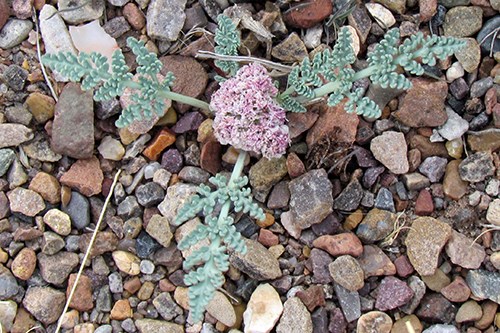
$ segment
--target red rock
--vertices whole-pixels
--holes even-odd
[[[138,30],[140,30],[145,26],[146,22],[144,15],[137,6],[133,3],[127,3],[123,8],[123,15],[133,29]]]
[[[286,163],[288,171],[290,178],[295,178],[300,176],[306,172],[306,169],[303,163],[300,159],[296,154],[292,152],[287,157]]]
[[[267,247],[270,247],[279,244],[279,240],[278,236],[273,233],[272,231],[265,229],[260,229],[259,235],[258,238],[258,242]]]
[[[92,282],[88,276],[81,274],[80,278],[69,306],[74,309],[81,312],[85,311],[89,311],[93,309],[92,283]],[[71,274],[70,276],[66,293],[66,297],[69,297],[71,290],[76,279],[77,274]]]
[[[90,257],[92,258],[96,256],[101,255],[107,252],[110,252],[115,250],[118,244],[118,239],[114,233],[104,231],[106,232],[99,232],[96,237],[94,244],[90,253]],[[91,240],[92,234],[87,233],[80,236],[79,243],[80,252],[85,253]]]
[[[379,247],[372,245],[365,245],[362,255],[357,259],[362,268],[365,274],[365,279],[372,276],[394,275],[396,272],[396,268],[389,258]]]
[[[332,1],[328,0],[306,0],[298,3],[293,6],[282,15],[284,19],[287,24],[296,28],[310,28],[319,23],[333,13],[333,8]]]
[[[102,188],[103,176],[99,161],[94,155],[92,158],[75,162],[67,172],[63,174],[60,180],[62,184],[77,190],[82,194],[88,197],[101,193]]]
[[[29,189],[34,191],[40,194],[42,198],[52,204],[56,204],[60,202],[61,198],[61,187],[58,180],[53,176],[44,172],[38,172],[35,176],[30,182]]]
[[[497,94],[496,89],[495,87],[491,87],[486,93],[484,98],[484,102],[487,114],[492,114],[493,112],[494,107],[498,104],[497,101]]]
[[[301,299],[301,300],[311,313],[316,307],[325,305],[325,296],[324,291],[322,286],[318,285],[314,285],[305,290],[301,290],[297,292],[296,296]]]
[[[158,285],[161,291],[166,292],[173,292],[176,288],[176,286],[171,283],[168,279],[164,279],[160,280]]]
[[[459,303],[464,302],[470,298],[471,291],[466,282],[461,276],[457,276],[454,281],[447,286],[441,289],[440,292],[444,297],[450,301]]]
[[[318,112],[320,107],[316,106],[310,108],[307,112],[303,113],[295,113],[291,112],[287,114],[289,131],[290,138],[293,139],[297,137],[311,128],[317,120],[319,116]]]
[[[434,205],[433,201],[432,196],[428,190],[424,189],[422,190],[421,190],[417,198],[415,206],[415,214],[421,216],[427,216],[431,214],[434,210]]]
[[[209,172],[213,175],[217,174],[221,169],[221,154],[222,148],[219,142],[211,140],[205,143],[202,147],[200,157],[200,164],[201,168]]]
[[[33,2],[32,0],[14,0],[12,3],[12,8],[14,13],[17,18],[22,19],[26,19],[31,18],[32,14],[32,10],[31,10]]]
[[[363,247],[360,240],[355,234],[351,233],[343,233],[335,235],[324,235],[319,237],[313,241],[313,246],[317,248],[322,249],[326,251],[333,256],[339,256],[348,254],[356,257],[361,255],[363,251]]]
[[[141,286],[141,282],[139,278],[140,277],[135,276],[125,281],[123,285],[124,289],[125,290],[129,292],[130,294],[134,294],[139,290]]]
[[[397,273],[399,276],[404,278],[409,276],[410,275],[414,272],[414,269],[406,255],[403,255],[394,260],[394,264],[396,268]]]
[[[0,28],[1,30],[7,21],[10,15],[10,8],[6,0],[0,0]]]
[[[447,96],[448,86],[446,82],[442,81],[438,81],[419,78],[411,79],[413,86],[401,99],[400,110],[394,113],[395,117],[404,124],[411,127],[436,127],[444,124],[447,120],[447,116],[444,103]]]
[[[36,267],[37,260],[36,253],[32,249],[28,248],[23,248],[17,255],[13,261],[11,266],[11,270],[14,276],[20,279],[25,281],[29,279],[32,275]]]
[[[143,152],[144,156],[151,160],[156,161],[162,152],[164,150],[175,142],[175,135],[172,131],[167,128],[163,128],[156,136],[148,146]]]

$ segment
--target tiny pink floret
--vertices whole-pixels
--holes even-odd
[[[221,144],[229,144],[238,149],[260,153],[267,158],[279,157],[285,153],[290,141],[288,127],[286,123],[286,112],[275,100],[278,90],[273,84],[272,80],[263,66],[258,64],[249,64],[241,68],[234,78],[227,80],[220,85],[220,89],[212,95],[210,106],[215,113],[215,117],[213,125],[215,135]]]

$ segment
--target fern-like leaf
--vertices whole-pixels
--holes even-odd
[[[238,49],[241,43],[239,34],[235,26],[230,18],[224,15],[218,15],[218,27],[214,39],[216,44],[215,48],[215,52],[220,55],[225,55],[236,56],[238,53]],[[234,61],[220,60],[216,60],[215,65],[231,76],[235,75],[239,68],[239,64]]]

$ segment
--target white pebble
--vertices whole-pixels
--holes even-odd
[[[393,15],[388,9],[381,5],[377,3],[367,3],[365,5],[370,14],[371,14],[377,23],[383,28],[389,28],[394,25],[396,21]]]
[[[454,62],[448,69],[446,73],[447,80],[450,82],[454,81],[455,80],[464,76],[464,69],[462,65],[457,61],[458,62]]]

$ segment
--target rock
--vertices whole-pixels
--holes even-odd
[[[471,292],[466,282],[461,276],[457,276],[451,283],[441,289],[440,292],[445,298],[452,302],[461,303],[466,301],[470,296]]]
[[[47,121],[53,117],[55,109],[55,103],[54,99],[46,95],[36,92],[29,95],[25,102],[26,105],[33,116],[37,122],[44,125]]]
[[[8,171],[10,166],[13,162],[14,161],[16,156],[13,150],[11,149],[0,149],[0,177],[2,177]]]
[[[378,292],[376,300],[375,306],[378,310],[383,311],[391,310],[408,303],[414,295],[413,290],[404,282],[392,276],[388,276],[383,279],[381,283],[377,289]]]
[[[407,147],[405,138],[403,134],[398,132],[388,131],[372,140],[370,145],[370,149],[376,159],[379,161],[392,172],[396,174],[403,174],[408,172],[409,166],[407,156]]]
[[[44,280],[52,284],[56,285],[60,285],[64,283],[67,279],[69,275],[72,271],[79,263],[79,258],[76,253],[68,252],[59,252],[50,256],[43,253],[39,253],[37,257],[41,274]]]
[[[379,191],[376,198],[375,199],[375,207],[379,209],[384,210],[390,211],[394,213],[395,212],[394,201],[392,193],[387,188],[383,187],[379,189]]]
[[[467,191],[468,187],[468,182],[462,180],[459,171],[459,167],[462,161],[460,160],[454,160],[449,162],[446,168],[445,175],[443,181],[443,191],[445,195],[455,200],[457,200],[464,196]]]
[[[155,308],[158,312],[165,320],[170,321],[177,316],[183,314],[182,309],[177,305],[168,292],[162,292],[153,300],[153,304]]]
[[[417,134],[410,137],[409,141],[411,150],[418,149],[421,154],[421,158],[425,159],[426,158],[432,156],[438,156],[446,158],[450,157],[449,156],[446,147],[443,143],[437,142],[430,142],[429,138],[422,136]]]
[[[97,149],[103,158],[110,160],[116,161],[120,161],[125,154],[125,150],[120,141],[115,139],[110,136],[107,136],[102,139],[100,144]]]
[[[408,286],[414,291],[414,295],[410,302],[404,306],[401,307],[401,310],[406,313],[409,314],[413,313],[420,303],[426,292],[426,287],[424,282],[419,278],[415,275],[411,275],[408,279]]]
[[[161,320],[147,319],[137,319],[134,323],[140,333],[160,332],[171,333],[184,333],[184,329],[182,325],[176,324]]]
[[[394,260],[394,264],[396,268],[397,274],[399,276],[405,278],[412,274],[414,272],[414,268],[413,267],[409,261],[408,257],[406,255],[402,255],[400,256]]]
[[[435,127],[443,125],[447,121],[447,116],[444,103],[447,95],[448,87],[446,83],[442,81],[438,81],[419,78],[411,79],[412,86],[402,98],[400,103],[399,110],[393,114],[399,121],[408,126],[413,127]]]
[[[468,134],[467,141],[473,151],[496,151],[500,146],[500,129],[495,129],[492,128],[477,132],[469,132]]]
[[[290,212],[294,223],[298,225],[300,229],[305,229],[314,224],[320,223],[326,216],[332,212],[332,206],[333,202],[332,193],[332,186],[325,169],[318,169],[312,170],[305,174],[289,182],[288,186],[290,193]]]
[[[43,162],[55,162],[59,161],[62,157],[62,155],[56,153],[50,148],[50,144],[45,138],[41,136],[37,136],[35,139],[23,145],[23,148],[26,154],[29,158],[37,160]]]
[[[18,212],[31,217],[35,216],[45,208],[45,204],[41,196],[37,193],[31,190],[19,187],[7,193],[8,198],[10,203],[10,210],[13,212]]]
[[[494,16],[482,25],[481,29],[477,35],[476,40],[481,43],[481,47],[485,52],[489,52],[492,48],[492,43],[493,43],[493,52],[500,52],[500,42],[495,39],[494,44],[493,41],[492,33],[500,24],[500,19],[498,16]]]
[[[75,25],[89,21],[97,20],[104,14],[105,4],[104,0],[97,0],[91,3],[87,3],[83,1],[75,1],[63,0],[58,3],[58,9],[61,15],[66,22]]]
[[[447,36],[460,37],[468,37],[473,35],[481,29],[482,23],[483,10],[479,7],[473,6],[458,6],[452,8],[447,12],[443,26],[445,35]]]
[[[467,269],[478,269],[481,265],[486,255],[484,248],[480,245],[462,234],[452,230],[451,236],[445,248],[447,254],[450,258],[453,263]]]
[[[247,248],[247,253],[244,255],[238,252],[235,252],[230,255],[230,263],[241,271],[247,274],[253,279],[260,281],[265,280],[270,280],[278,278],[282,276],[282,273],[277,260],[264,246],[257,242],[252,240],[245,240]]]
[[[83,273],[80,277],[72,299],[69,306],[74,309],[81,312],[88,311],[92,310],[94,306],[93,302],[92,289],[92,280]],[[66,297],[68,297],[75,282],[76,278],[76,274],[71,274],[69,277],[67,290],[66,291]]]
[[[273,47],[272,52],[272,56],[284,62],[299,62],[309,55],[308,54],[307,49],[302,40],[297,34],[298,33],[293,32],[284,40],[280,43]]]
[[[22,67],[14,64],[7,67],[4,71],[2,77],[4,82],[12,89],[16,91],[20,91],[24,88],[26,81],[28,77],[28,72]],[[10,123],[20,123],[24,125],[28,125],[31,120],[30,115],[24,107],[20,106],[14,106],[6,109],[4,114],[7,119]]]
[[[277,183],[285,176],[287,175],[286,158],[285,157],[270,159],[262,158],[249,169],[249,182],[253,189],[255,199],[264,201],[265,197],[272,187]]]
[[[321,249],[326,251],[333,256],[349,255],[357,257],[363,253],[363,247],[360,240],[355,234],[351,233],[343,233],[335,235],[324,235],[317,238],[313,241],[313,246]]]
[[[364,287],[364,274],[363,270],[357,260],[349,255],[342,255],[329,264],[328,268],[332,277],[334,281],[346,289],[350,291],[356,291]]]
[[[110,318],[114,320],[124,320],[128,318],[132,318],[132,309],[130,305],[129,300],[125,299],[120,299],[122,300],[117,300],[113,306],[110,313]]]
[[[354,291],[349,291],[338,284],[334,284],[334,289],[346,321],[351,322],[357,319],[361,316],[361,309],[360,298],[358,292]]]
[[[94,141],[94,129],[93,96],[92,91],[83,92],[78,84],[74,83],[69,83],[64,88],[59,97],[55,110],[55,114],[52,129],[52,141],[51,146],[54,152],[69,156],[78,159],[87,159],[93,157]]]
[[[0,2],[0,30],[1,30],[7,21],[10,15],[10,7],[8,3],[4,0],[3,0],[1,1]]]
[[[255,332],[256,333],[267,333],[271,331],[280,317],[283,311],[283,307],[279,295],[271,285],[267,284],[263,284],[258,286],[252,294],[243,315],[243,318],[245,326],[245,333]]]
[[[500,226],[500,199],[495,199],[490,203],[487,211],[486,218],[488,222],[495,225]]]
[[[29,279],[32,275],[36,267],[37,261],[36,254],[33,249],[27,248],[23,248],[16,256],[12,263],[11,270],[14,276],[20,279],[25,281]]]
[[[212,299],[206,308],[207,312],[216,319],[220,322],[229,327],[231,327],[235,325],[237,319],[235,311],[232,305],[224,294],[218,291],[217,291]]]
[[[438,133],[445,139],[450,141],[461,137],[469,128],[469,123],[462,118],[449,107],[445,108],[448,118],[442,126],[438,128]]]
[[[145,184],[138,186],[135,192],[136,197],[139,204],[144,207],[151,207],[156,206],[163,200],[165,196],[164,191],[161,186],[153,182],[150,182]]]
[[[88,199],[84,196],[77,192],[73,191],[71,194],[71,199],[67,206],[62,210],[70,216],[72,225],[78,229],[83,229],[90,224],[90,205]]]
[[[57,321],[62,313],[66,299],[64,293],[49,287],[30,287],[26,292],[23,303],[24,308],[28,311],[38,320],[44,324],[47,325],[51,324]],[[46,305],[50,304],[50,306]]]
[[[125,251],[117,250],[112,253],[113,259],[119,270],[127,274],[132,276],[140,274],[140,261],[138,257],[131,253]]]
[[[16,279],[7,268],[0,264],[0,299],[4,300],[11,298],[16,295],[20,291],[20,287],[17,283]]]
[[[101,255],[107,252],[110,252],[115,250],[118,244],[118,238],[111,232],[103,231],[105,232],[99,232],[96,237],[94,244],[90,253],[91,258]],[[87,233],[82,235],[79,240],[78,245],[81,253],[85,253],[89,245],[92,234]]]
[[[426,216],[431,215],[434,211],[434,204],[432,196],[428,190],[424,189],[419,192],[419,194],[415,203],[415,214],[419,216]]]
[[[290,8],[290,9],[283,13],[283,18],[287,24],[293,27],[300,28],[310,28],[321,22],[331,14],[333,10],[333,6],[330,1],[322,0],[307,0],[296,4]]]
[[[487,177],[493,175],[495,169],[493,165],[493,159],[491,153],[487,152],[478,152],[471,155],[462,161],[459,166],[459,170],[460,178],[465,181],[474,182],[478,182],[482,181]]]
[[[491,301],[486,301],[481,304],[481,306],[483,315],[482,316],[479,320],[475,322],[474,326],[479,329],[485,329],[487,328],[492,324],[495,319],[495,315],[499,305]]]
[[[488,77],[474,82],[471,86],[471,90],[470,92],[471,98],[474,98],[483,97],[490,88],[492,88],[494,82],[492,77]]]
[[[142,13],[135,3],[127,3],[123,8],[123,15],[128,22],[132,27],[133,29],[137,30],[141,30],[146,24],[146,20],[143,13]]]
[[[55,208],[50,210],[44,215],[43,220],[45,224],[46,224],[59,235],[66,236],[71,232],[71,220],[69,216],[65,213]]]
[[[33,28],[33,23],[29,20],[22,20],[13,18],[7,21],[3,26],[0,32],[0,48],[5,49],[9,49],[14,47],[18,45],[24,41],[28,36],[30,32]]]
[[[0,148],[10,147],[14,147],[18,146],[23,143],[30,140],[34,137],[32,130],[25,126],[20,124],[4,123],[6,124],[0,124]]]
[[[458,333],[460,332],[455,326],[451,325],[440,324],[436,324],[431,326],[422,332],[423,333]]]
[[[77,190],[84,195],[89,197],[101,193],[102,189],[103,175],[99,161],[95,156],[86,160],[79,160],[75,162],[67,172],[63,174],[60,180],[62,184],[66,185]]]
[[[393,324],[392,320],[389,315],[379,311],[372,311],[362,315],[359,319],[357,325],[357,333],[369,333],[373,332],[382,333],[387,333],[391,332],[392,324]]]
[[[30,182],[29,189],[34,191],[40,194],[42,198],[52,204],[56,204],[60,202],[61,194],[61,187],[57,179],[53,176],[47,173],[40,171],[35,176]]]
[[[186,202],[192,195],[196,193],[198,187],[194,185],[188,184],[177,183],[167,189],[167,193],[164,200],[158,206],[160,213],[168,219],[169,223],[173,223],[177,215],[178,209],[183,206]]]
[[[17,304],[10,300],[8,301],[0,301],[0,325],[7,331],[11,331],[17,311]]]
[[[445,171],[448,161],[444,158],[436,156],[426,158],[419,166],[419,171],[423,174],[433,183],[439,182],[445,173]]]
[[[313,282],[323,284],[330,283],[332,280],[332,278],[329,271],[328,266],[333,260],[327,252],[314,248],[311,251],[309,261],[312,269],[313,275]]]
[[[333,208],[337,210],[349,211],[353,211],[357,209],[363,197],[364,192],[362,187],[357,178],[353,178],[350,182],[336,198],[333,202]]]
[[[186,17],[184,11],[186,4],[186,0],[154,0],[149,3],[147,14],[147,32],[150,37],[156,39],[163,41],[176,41],[179,33],[183,26]],[[170,8],[167,14],[164,10],[164,8]]]
[[[378,24],[385,29],[387,29],[393,26],[396,22],[395,18],[394,17],[390,11],[383,6],[379,4],[375,3],[369,3],[365,5],[368,11]]]
[[[481,307],[476,301],[472,300],[469,301],[462,304],[457,313],[455,319],[456,322],[460,324],[461,323],[479,320],[482,317],[483,313]]]
[[[408,331],[408,327],[412,327],[415,333],[417,332],[421,333],[423,329],[423,326],[419,319],[414,315],[408,315],[396,320],[391,330],[391,333],[403,333]]]
[[[371,245],[365,245],[362,255],[357,259],[363,270],[365,278],[376,276],[393,275],[396,273],[396,269],[395,265],[391,262],[390,258],[377,246]]]
[[[63,238],[54,232],[47,231],[43,233],[42,246],[42,253],[46,254],[47,255],[53,255],[57,253],[64,248],[66,244]]]
[[[443,295],[432,293],[428,293],[422,300],[416,314],[421,320],[429,322],[438,322],[447,323],[452,321],[455,315],[456,307],[442,296]]]
[[[475,297],[481,299],[489,299],[497,303],[500,303],[500,273],[494,272],[490,272],[483,270],[470,270],[467,274],[466,279],[467,283]]]
[[[438,268],[433,275],[426,276],[422,276],[422,279],[428,288],[433,291],[439,292],[445,287],[450,284],[451,280],[450,279],[442,270]]]
[[[283,314],[276,329],[276,333],[313,333],[313,326],[311,316],[307,309],[298,297],[291,297],[285,302],[284,307]]]
[[[421,217],[414,220],[405,242],[409,258],[416,271],[421,275],[432,275],[437,267],[439,254],[446,243],[451,236],[451,227],[445,223],[430,217]]]
[[[359,238],[363,241],[368,243],[372,243],[383,239],[389,235],[394,229],[394,224],[396,220],[396,215],[388,211],[377,209],[379,208],[374,208],[369,211],[362,221],[358,226],[356,233]]]
[[[325,294],[322,286],[318,285],[314,285],[303,291],[298,291],[296,295],[304,304],[310,312],[314,311],[318,307],[323,307],[325,304]],[[313,321],[314,323],[314,318]]]

